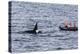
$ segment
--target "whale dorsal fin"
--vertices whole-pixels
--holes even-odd
[[[36,31],[38,28],[37,22],[33,30],[34,31]]]

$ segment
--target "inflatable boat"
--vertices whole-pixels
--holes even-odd
[[[68,31],[77,31],[78,29],[78,27],[65,27],[59,26],[60,31],[61,30]]]

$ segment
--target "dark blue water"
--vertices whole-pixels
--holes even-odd
[[[11,36],[12,40],[12,52],[25,52],[40,51],[55,50],[74,49],[78,48],[78,31],[62,31],[58,28],[65,20],[66,18],[68,21],[72,21],[72,22],[76,21],[76,25],[77,25],[78,19],[78,9],[77,5],[73,5],[59,4],[50,4],[38,3],[22,2],[12,2],[12,10],[11,14],[12,12],[11,23],[11,27],[12,31],[10,32],[12,32]],[[33,34],[23,33],[25,34],[21,33],[22,34],[17,33],[17,32],[29,30],[30,28],[30,30],[33,29],[36,22],[38,22],[38,27],[41,32],[42,30],[42,33],[38,34]]]

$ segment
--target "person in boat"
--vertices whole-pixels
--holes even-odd
[[[72,25],[71,20],[68,26],[68,27],[72,27]]]
[[[68,22],[66,20],[64,23],[65,28],[68,28]]]
[[[74,21],[74,26],[72,26],[71,20],[69,24],[66,20],[64,24],[65,28],[66,28],[70,27],[68,28],[72,27],[76,28],[76,25]]]
[[[76,27],[75,21],[74,23],[74,27]]]

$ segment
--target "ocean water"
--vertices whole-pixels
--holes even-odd
[[[11,32],[10,30],[11,34],[10,36],[11,38],[11,51],[14,52],[26,52],[41,51],[49,51],[60,50],[73,49],[77,49],[78,47],[78,31],[61,31],[59,28],[59,27],[63,22],[64,24],[65,19],[69,21],[70,23],[70,21],[73,22],[75,21],[76,22],[76,26],[78,26],[78,6],[76,5],[59,4],[54,4],[44,3],[40,3],[24,2],[14,1],[10,4],[12,4],[11,9],[11,18],[8,19],[11,19],[11,25],[9,25],[11,28]],[[22,34],[16,32],[19,32],[33,29],[37,21],[38,23],[38,29],[41,31],[43,32],[38,34],[20,33]]]

